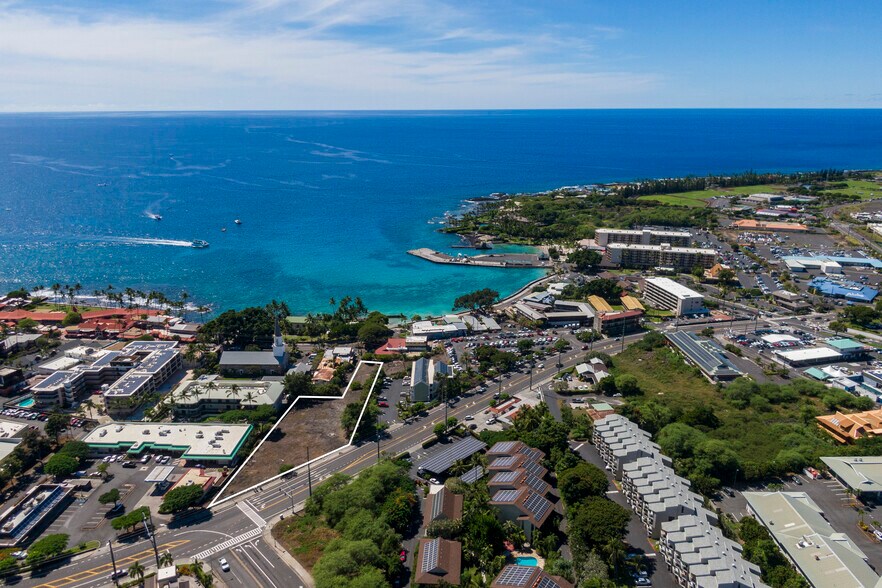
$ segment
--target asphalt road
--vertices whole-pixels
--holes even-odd
[[[217,574],[231,585],[298,586],[304,582],[278,556],[262,537],[263,529],[302,507],[309,494],[310,479],[314,487],[332,474],[339,472],[353,475],[376,462],[378,451],[391,455],[420,449],[422,442],[432,436],[433,425],[444,418],[444,405],[431,409],[428,415],[409,424],[393,423],[379,443],[369,442],[342,448],[338,453],[311,467],[292,470],[291,475],[229,500],[184,522],[173,522],[157,529],[156,538],[160,553],[169,549],[176,559],[199,558],[215,569]],[[50,588],[93,588],[109,585],[108,577],[111,567],[109,549],[104,545],[88,557],[30,579],[21,579],[17,585]],[[481,413],[488,408],[494,392],[499,391],[513,393],[530,387],[531,374],[515,372],[488,386],[488,392],[466,396],[447,412],[461,421],[467,415]],[[556,367],[556,356],[545,359],[545,368],[532,370],[532,387],[548,393],[548,384],[561,369],[572,367],[587,353],[575,347],[561,356],[562,367]],[[136,560],[149,567],[156,566],[148,538],[144,537],[125,545],[114,544],[114,551],[119,567],[127,568]],[[594,344],[593,350],[613,354],[644,335],[628,335],[624,341],[604,340]],[[231,566],[231,573],[221,572],[216,560],[225,556]],[[557,402],[548,402],[553,413],[559,412]],[[705,324],[681,328],[690,330],[703,328]]]

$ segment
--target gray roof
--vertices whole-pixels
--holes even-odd
[[[836,532],[824,518],[821,509],[803,492],[745,492],[744,496],[751,510],[768,530],[812,586],[835,586],[839,588],[871,588],[877,585],[879,577],[868,564],[866,556],[844,533]]]
[[[882,457],[876,456],[866,456],[862,457],[821,457],[822,461],[832,470],[837,477],[853,489],[865,492],[882,492]]]
[[[737,377],[742,374],[737,368],[726,356],[723,350],[713,341],[700,339],[691,333],[682,331],[678,331],[671,333],[667,333],[665,337],[703,371],[707,375],[714,378],[723,377]]]
[[[224,351],[219,362],[221,366],[237,366],[241,365],[262,366],[279,366],[279,360],[274,356],[272,351]]]
[[[40,337],[40,334],[17,334],[15,335],[11,335],[0,342],[0,348],[8,349],[19,344],[25,344],[34,341]]]

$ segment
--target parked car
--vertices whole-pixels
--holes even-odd
[[[399,555],[399,559],[401,562],[405,562],[407,557],[407,551],[406,549],[402,549]]]
[[[218,562],[221,568],[224,572],[229,572],[230,570],[230,566],[226,559],[222,557],[223,558],[219,558]]]

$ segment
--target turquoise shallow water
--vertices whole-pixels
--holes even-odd
[[[456,239],[437,233],[433,219],[459,208],[462,199],[502,191],[532,191],[573,184],[711,172],[882,167],[882,111],[692,111],[627,111],[367,113],[275,113],[63,115],[0,115],[0,288],[81,282],[87,292],[111,283],[117,288],[159,289],[173,295],[185,288],[197,302],[223,309],[284,299],[295,312],[326,310],[329,297],[361,296],[370,307],[388,312],[435,313],[446,312],[457,295],[488,285],[506,294],[542,274],[538,271],[440,266],[406,255],[408,248],[427,247],[451,251]],[[202,251],[180,245],[195,238],[212,244]],[[161,222],[149,219],[149,213],[163,215]]]

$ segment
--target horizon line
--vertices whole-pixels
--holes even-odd
[[[237,113],[260,114],[296,113],[300,114],[369,113],[513,113],[538,112],[652,111],[882,111],[882,106],[864,107],[795,107],[791,106],[781,107],[723,107],[701,106],[699,107],[571,107],[549,108],[432,108],[370,109],[251,109],[247,108],[233,109],[149,109],[113,110],[0,110],[0,116],[29,115],[74,115],[153,114],[226,114]]]

